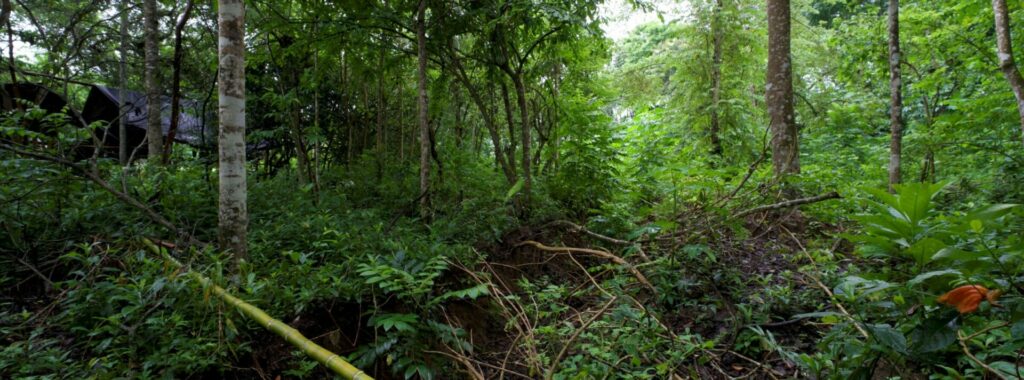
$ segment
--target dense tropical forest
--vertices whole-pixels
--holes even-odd
[[[0,379],[316,379],[1016,379],[1024,377],[1024,206],[1024,81],[1017,63],[1024,51],[1024,4],[1010,0],[0,0]]]

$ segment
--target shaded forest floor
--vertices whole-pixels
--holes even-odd
[[[639,216],[622,203],[601,212],[569,213],[561,204],[540,197],[533,218],[518,217],[513,202],[485,180],[439,191],[434,219],[426,224],[409,205],[415,182],[396,176],[396,182],[373,183],[372,175],[329,178],[318,198],[294,190],[293,178],[284,175],[255,182],[252,189],[251,256],[234,269],[230,258],[210,247],[177,245],[172,254],[195,270],[379,379],[593,378],[826,378],[848,353],[828,351],[858,343],[881,350],[842,318],[854,318],[838,307],[843,303],[865,320],[896,297],[883,293],[858,299],[837,296],[848,277],[859,281],[863,293],[893,286],[860,278],[868,270],[890,270],[890,261],[853,254],[857,230],[849,230],[843,218],[849,199],[830,200],[794,208],[771,208],[736,217],[759,204],[773,204],[773,197],[752,191],[734,204],[716,207],[696,201]],[[99,188],[75,187],[65,191],[31,193],[34,202],[53,202],[51,213],[23,212],[25,250],[0,254],[9,264],[0,275],[1,377],[144,377],[264,379],[331,378],[326,369],[233,309],[144,249],[140,237],[167,238],[167,233]],[[198,169],[164,173],[158,184],[132,176],[134,196],[206,241],[213,241],[214,191]],[[862,350],[866,376],[916,376],[923,364]],[[950,308],[930,306],[925,320],[950,317]],[[949,285],[940,283],[926,293],[913,289],[927,303]],[[57,170],[50,186],[67,186]],[[861,325],[881,330],[886,322],[866,322]],[[906,337],[914,338],[918,327],[908,327]],[[941,269],[925,279],[951,273]],[[955,346],[942,354],[956,356]],[[891,278],[913,278],[899,272]]]
[[[643,236],[628,244],[607,244],[611,240],[624,240],[596,234],[579,226],[566,227],[563,221],[518,227],[504,233],[499,242],[481,243],[475,247],[487,259],[467,267],[459,264],[439,282],[453,284],[470,280],[492,289],[492,296],[445,305],[444,320],[467,331],[473,350],[463,353],[449,347],[437,353],[463,366],[461,376],[471,374],[485,378],[540,378],[531,365],[541,359],[522,342],[539,340],[531,334],[543,326],[565,323],[578,327],[600,310],[612,291],[646,313],[637,316],[660,329],[659,334],[693,345],[705,341],[692,357],[676,364],[668,377],[731,378],[790,378],[800,376],[795,365],[768,346],[754,358],[732,350],[738,339],[748,339],[752,328],[790,350],[812,352],[829,326],[819,326],[810,319],[790,319],[794,314],[817,311],[814,307],[828,300],[809,275],[801,274],[800,267],[809,263],[803,252],[807,245],[826,240],[834,254],[849,253],[851,245],[835,237],[841,227],[811,221],[796,209],[747,217],[742,235],[708,217],[654,237]],[[376,340],[364,304],[349,302],[331,302],[316,305],[292,320],[290,324],[325,347],[345,355]],[[711,261],[694,257],[680,258],[681,281],[690,283],[676,302],[659,293],[679,290],[670,288],[649,288],[634,280],[626,289],[607,289],[601,285],[631,277],[631,273],[587,252],[543,250],[523,242],[542,242],[545,246],[599,251],[618,256],[644,271],[653,254],[685,250],[686,240],[697,234],[708,234],[700,249],[715,256]],[[208,378],[272,378],[290,368],[293,348],[266,331],[252,338],[256,344],[251,355],[237,358],[233,371],[211,373]],[[522,284],[551,284],[569,289],[569,296],[559,300],[566,308],[538,319],[529,317],[530,309],[540,308]],[[765,303],[773,289],[786,289],[801,296],[800,305],[763,305],[770,315],[740,316],[749,301]],[[379,360],[372,369],[380,379],[404,379],[386,370],[387,363]],[[410,307],[397,301],[374,305],[381,311],[402,312]],[[614,369],[617,363],[605,363]],[[678,222],[688,222],[682,215]]]

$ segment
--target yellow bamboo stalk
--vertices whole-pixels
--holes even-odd
[[[224,302],[233,306],[243,314],[284,339],[307,355],[315,359],[336,374],[347,380],[373,380],[373,378],[352,365],[336,354],[326,349],[305,337],[299,331],[272,317],[260,309],[230,294],[223,288],[215,284],[208,278],[196,272],[188,271],[186,273],[201,284],[204,288],[208,288]],[[142,238],[143,242],[150,250],[159,255],[166,261],[179,268],[184,267],[181,263],[172,257],[165,251],[148,239]]]

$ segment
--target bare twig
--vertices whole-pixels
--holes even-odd
[[[973,333],[963,338],[966,343],[967,342],[980,335],[995,329],[1001,328],[1010,325],[1010,322],[1004,322],[994,325],[988,327]]]
[[[760,163],[764,161],[767,156],[765,149],[760,155],[757,160],[750,164],[747,172],[744,177],[741,181],[729,194],[715,202],[712,206],[715,207],[719,206],[723,204],[734,197],[744,186],[749,180],[755,172]]]
[[[805,204],[814,203],[826,200],[841,198],[841,197],[838,193],[833,191],[825,194],[804,198],[795,199],[768,205],[760,206],[745,210],[735,214],[731,217],[738,218],[751,214],[764,211],[774,210],[793,207]]]
[[[632,246],[636,249],[637,254],[645,261],[651,261],[643,250],[641,242],[637,241],[631,241],[614,238],[594,232],[582,226],[567,220],[556,220],[542,227],[543,228],[558,226],[568,227],[571,232],[581,232],[596,239],[617,245]]]
[[[543,228],[557,226],[567,227],[574,232],[582,232],[587,235],[609,243],[621,245],[630,245],[634,242],[614,238],[604,235],[596,233],[582,226],[566,220],[557,220],[547,224]]]
[[[34,266],[18,257],[12,252],[8,255],[22,265],[29,269],[47,284],[48,288],[53,288],[54,285],[52,281]]]
[[[975,356],[971,353],[967,345],[967,340],[963,334],[962,330],[958,330],[957,333],[959,344],[961,346],[962,350],[967,357],[980,366],[1000,379],[1007,380],[1007,377],[1002,374],[980,360]]]
[[[866,330],[862,327],[859,324],[841,303],[836,298],[831,290],[821,282],[821,280],[815,275],[811,273],[804,273],[814,281],[817,286],[823,290],[828,296],[830,300],[837,308],[852,324],[864,338],[868,339],[871,337]],[[810,261],[811,265],[815,267],[815,271],[817,271],[817,265],[806,249],[793,233],[783,226],[779,227],[786,231],[797,244],[806,258]]]
[[[456,355],[449,352],[438,351],[434,350],[426,350],[425,353],[439,354],[460,362],[466,365],[467,362],[471,362],[481,366],[489,368],[513,375],[528,379],[532,379],[533,378],[519,372],[500,367],[484,362],[460,355]],[[483,378],[479,373],[471,374],[474,379]]]
[[[529,245],[541,250],[545,251],[561,253],[580,253],[594,255],[611,261],[625,267],[644,285],[653,293],[657,293],[654,287],[639,270],[620,257],[604,251],[584,248],[562,247],[550,247],[536,241],[528,240],[520,243],[517,246]]]
[[[564,345],[553,361],[545,377],[546,380],[551,380],[560,362],[572,344],[579,336],[586,329],[594,322],[602,316],[614,303],[617,299],[617,297],[613,297],[593,316],[577,329]]]

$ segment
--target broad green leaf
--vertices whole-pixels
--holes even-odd
[[[1019,366],[1013,363],[1008,362],[1004,361],[997,361],[989,364],[989,366],[999,372],[1002,376],[1002,378],[1013,379],[1017,379],[1024,378],[1024,367]]]
[[[873,337],[884,346],[889,348],[899,353],[906,353],[907,345],[906,339],[903,334],[899,331],[886,324],[868,324],[866,326]]]
[[[941,250],[947,247],[946,243],[934,238],[925,238],[916,242],[909,248],[905,251],[919,264],[924,264],[932,260],[932,257]]]
[[[944,269],[946,270],[933,271],[924,273],[914,277],[914,278],[907,282],[907,286],[915,286],[927,280],[937,277],[951,275],[959,275],[962,273],[960,271],[952,269]]]
[[[917,353],[927,353],[941,350],[947,347],[956,341],[956,327],[953,323],[955,319],[937,317],[926,320],[911,333],[911,339],[913,343],[913,351]]]
[[[931,258],[935,260],[964,261],[977,259],[981,257],[978,253],[967,251],[954,247],[947,247],[940,250]]]
[[[1012,325],[1010,330],[1011,336],[1014,340],[1024,340],[1024,320],[1019,320]]]
[[[965,218],[973,223],[974,220],[978,220],[982,222],[994,220],[1011,212],[1013,208],[1020,205],[1015,204],[995,204],[976,209],[971,211]]]

